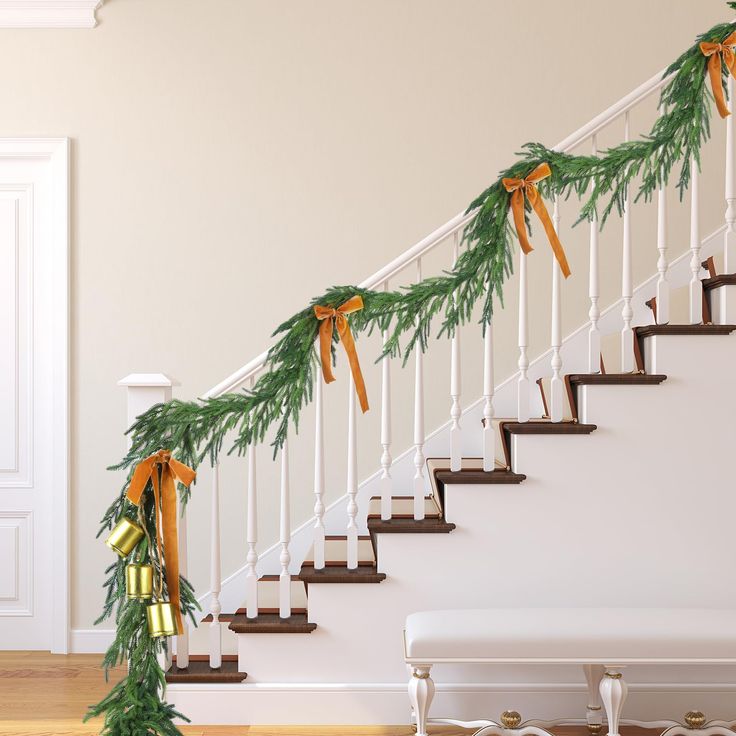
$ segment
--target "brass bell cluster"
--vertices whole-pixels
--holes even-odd
[[[146,610],[149,635],[154,638],[174,635],[178,633],[173,605],[169,602],[160,600],[154,601],[154,571],[152,565],[139,562],[130,562],[126,568],[126,597],[130,600],[136,600],[142,602],[150,602]],[[127,558],[136,548],[146,535],[143,527],[125,516],[118,521],[105,543],[122,558]],[[161,599],[161,590],[159,586],[158,598]]]

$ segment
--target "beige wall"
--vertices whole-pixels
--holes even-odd
[[[94,538],[100,515],[118,489],[119,479],[104,470],[123,452],[124,393],[115,382],[130,371],[164,371],[181,381],[180,397],[197,395],[264,349],[273,326],[329,284],[358,282],[463,208],[527,140],[537,139],[552,145],[668,63],[703,29],[730,16],[723,0],[526,1],[340,0],[258,2],[239,0],[108,0],[99,12],[100,26],[92,31],[1,31],[0,84],[3,94],[0,135],[60,135],[72,137],[72,492],[73,628],[89,628],[100,610],[102,572],[109,555]],[[582,230],[568,245],[576,283],[566,298],[565,331],[584,320],[586,254]],[[499,377],[509,375],[515,360],[512,324],[499,318]],[[637,276],[654,271],[655,256],[648,223],[647,237],[635,241]],[[296,476],[294,522],[305,519],[311,504],[311,479]],[[536,295],[548,289],[549,259],[541,241],[532,275]],[[429,428],[446,414],[448,396],[431,382]],[[195,542],[194,583],[205,585],[206,550]],[[242,560],[242,542],[234,531],[225,572]],[[232,529],[243,512],[238,487],[226,515]],[[720,194],[705,216],[708,231],[717,224],[723,209]],[[538,319],[533,354],[543,347],[549,322]],[[275,489],[263,484],[261,505],[265,516]],[[686,230],[672,232],[675,250],[686,246]],[[266,524],[261,545],[273,542],[273,527]],[[405,447],[409,434],[397,434],[397,448]],[[478,383],[470,383],[466,394],[477,396]],[[608,261],[617,279],[618,260]]]

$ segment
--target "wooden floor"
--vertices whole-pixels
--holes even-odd
[[[93,736],[99,733],[103,722],[98,720],[83,724],[81,720],[88,705],[101,699],[113,682],[122,676],[122,671],[115,673],[107,684],[99,665],[102,655],[54,655],[36,652],[0,652],[0,736]],[[257,726],[185,726],[180,730],[188,736],[336,736],[409,736],[415,732],[411,726],[362,727],[330,726]],[[446,736],[457,736],[472,732],[459,729],[432,728],[431,733]],[[555,731],[560,736],[587,736],[587,729],[569,728]]]

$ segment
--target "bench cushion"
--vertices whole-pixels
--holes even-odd
[[[466,661],[511,662],[563,662],[613,664],[641,662],[736,662],[736,609],[572,608],[524,609],[485,609],[418,612],[407,617],[405,635],[406,659],[411,662]]]

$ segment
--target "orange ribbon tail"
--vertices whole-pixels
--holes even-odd
[[[727,37],[722,43],[700,42],[700,50],[708,59],[707,67],[714,99],[720,116],[724,119],[731,114],[725,99],[722,78],[722,64],[725,64],[730,74],[736,78],[736,56],[732,48],[736,45],[736,31]]]
[[[506,190],[511,193],[510,205],[517,234],[522,251],[525,255],[533,250],[526,231],[525,215],[525,199],[529,200],[531,206],[536,213],[542,224],[553,252],[563,275],[566,279],[571,273],[564,249],[556,232],[552,221],[536,186],[538,182],[551,175],[551,169],[547,163],[542,163],[528,176],[524,179],[504,178],[502,183]]]
[[[133,503],[138,505],[150,478],[154,493],[157,549],[160,562],[163,566],[165,558],[166,581],[169,598],[175,613],[178,633],[183,633],[183,621],[181,613],[177,511],[176,480],[189,487],[196,476],[195,471],[172,457],[170,452],[161,450],[138,463],[134,471],[126,496]]]
[[[352,297],[336,309],[319,305],[314,306],[315,317],[320,321],[319,335],[320,347],[320,357],[323,376],[326,383],[330,383],[335,380],[331,364],[331,349],[333,330],[337,329],[338,335],[347,355],[356,392],[363,413],[367,412],[369,407],[364,379],[361,370],[355,342],[346,315],[364,308],[363,301],[360,294]]]

